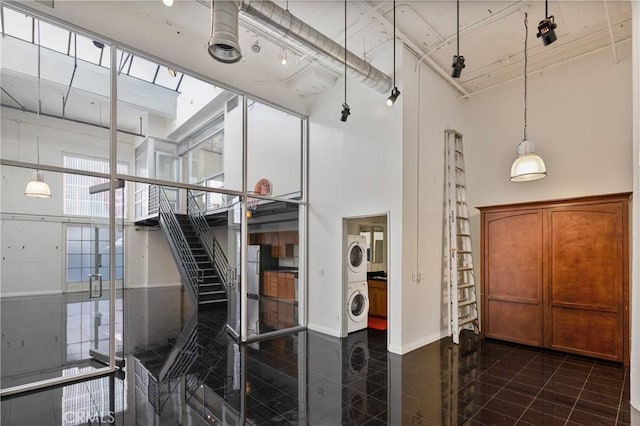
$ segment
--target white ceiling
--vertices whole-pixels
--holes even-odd
[[[456,3],[452,0],[440,1],[396,1],[397,37],[413,52],[452,83],[462,96],[475,94],[523,76],[524,28],[524,8],[529,13],[529,72],[533,73],[602,49],[611,50],[611,61],[621,61],[630,57],[631,19],[631,5],[629,1],[576,1],[550,2],[548,11],[556,17],[558,40],[545,48],[536,35],[538,21],[544,17],[544,2],[466,0],[460,3],[460,53],[466,57],[466,66],[459,80],[450,80],[451,60],[456,48]],[[247,28],[243,26],[240,31],[240,41],[245,60],[243,67],[252,69],[247,86],[264,84],[285,85],[300,96],[307,97],[321,92],[335,85],[342,76],[317,62],[315,57],[299,55],[285,40],[272,38],[258,28]],[[347,33],[349,50],[369,61],[388,75],[392,75],[392,1],[348,0]],[[208,16],[210,12],[208,0],[179,0],[169,9],[159,0],[152,2],[126,2],[128,7],[150,20],[184,30],[194,31],[203,41],[209,38]],[[344,41],[344,1],[293,0],[288,2],[278,0],[276,3],[340,44]],[[94,122],[108,122],[108,105],[88,98],[82,102],[82,96],[73,96],[66,113]],[[6,75],[2,86],[20,99],[32,99],[35,85],[20,97],[17,88],[26,86]],[[280,64],[279,57],[282,47],[287,51],[288,61],[286,67]],[[51,102],[59,104],[65,88],[60,86]],[[140,126],[136,117],[125,129],[136,132]],[[250,49],[257,36],[261,47],[259,54]],[[3,91],[2,102],[11,106],[12,101]],[[43,86],[43,99],[53,87]],[[136,110],[126,116],[139,117],[141,112]],[[49,105],[43,104],[44,109],[50,111]],[[206,54],[198,47],[198,54]]]
[[[536,35],[538,22],[545,17],[545,5],[543,1],[460,1],[460,54],[466,58],[466,65],[461,78],[455,81],[461,94],[473,94],[522,76],[524,52],[524,10],[529,14],[529,72],[536,72],[601,49],[611,49],[611,61],[619,61],[630,55],[631,21],[631,3],[627,1],[566,1],[549,3],[549,14],[556,17],[558,41],[546,47]],[[439,68],[445,79],[450,73],[452,57],[456,52],[456,1],[396,1],[397,36],[410,49],[433,67]],[[241,43],[245,60],[270,76],[272,80],[261,78],[257,83],[286,83],[303,96],[321,91],[334,84],[340,76],[314,62],[312,58],[291,55],[293,49],[282,39],[265,39],[258,28],[241,28]],[[387,1],[349,0],[348,5],[347,30],[349,50],[371,62],[390,75],[392,71],[391,61],[387,59],[392,48],[393,2]],[[340,1],[304,1],[275,2],[341,45],[344,39],[344,3]],[[289,60],[287,66],[282,66],[278,60],[281,47],[287,47]],[[253,53],[250,46],[257,33],[262,49],[260,53]],[[375,61],[382,56],[385,61]]]

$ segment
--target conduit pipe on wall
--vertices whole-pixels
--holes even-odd
[[[329,38],[294,16],[288,11],[269,1],[250,1],[243,0],[240,9],[240,17],[244,20],[288,41],[304,52],[333,69],[338,73],[342,73],[344,69],[345,57],[344,47]],[[387,75],[353,53],[347,51],[346,60],[348,72],[352,77],[382,94],[389,92],[392,86],[392,79]]]

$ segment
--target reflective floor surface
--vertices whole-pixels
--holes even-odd
[[[386,331],[364,330],[339,339],[309,331],[295,333],[251,344],[238,345],[225,333],[225,310],[206,311],[194,316],[189,309],[167,309],[167,303],[176,296],[170,291],[149,290],[126,298],[125,309],[134,318],[127,304],[136,306],[135,322],[128,323],[125,315],[124,347],[127,364],[125,381],[108,377],[2,401],[1,425],[68,425],[112,423],[126,425],[423,425],[630,425],[637,412],[629,408],[629,370],[617,364],[495,341],[483,341],[466,334],[458,347],[445,338],[403,356],[386,353]]]

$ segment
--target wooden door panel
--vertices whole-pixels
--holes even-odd
[[[486,330],[486,336],[499,339],[536,346],[542,346],[542,312],[539,306],[535,304],[516,303],[494,300],[490,300],[486,306],[488,322],[485,326]]]
[[[617,361],[623,361],[623,342],[621,338],[622,331],[619,326],[619,315],[615,312],[603,312],[580,309],[556,307],[552,309],[552,329],[551,348],[553,349],[565,351]]]
[[[526,300],[536,303],[540,301],[542,281],[542,233],[541,229],[542,221],[541,211],[535,210],[530,212],[514,213],[505,216],[504,214],[494,218],[487,218],[488,231],[487,284],[487,294],[489,298]]]
[[[489,299],[528,301],[532,303],[540,303],[542,280],[542,213],[538,210],[506,213],[487,216],[486,221],[487,230],[486,234],[487,260],[485,279],[487,280],[486,295]]]
[[[550,263],[550,303],[574,304],[592,308],[617,310],[622,299],[621,289],[622,268],[621,207],[619,203],[602,205],[550,210],[550,222],[549,255]]]

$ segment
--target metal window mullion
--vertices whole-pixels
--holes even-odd
[[[117,49],[115,45],[110,48],[111,57],[110,78],[110,116],[111,120],[110,127],[110,154],[109,158],[110,164],[109,171],[110,179],[109,202],[109,232],[110,262],[109,269],[110,273],[109,282],[109,350],[109,368],[115,371],[115,308],[116,290],[115,281],[116,249],[115,244],[116,234],[115,230],[116,224],[116,201],[115,192],[117,187],[116,183],[117,167],[117,74],[116,70],[117,64]]]
[[[246,264],[248,249],[248,227],[246,214],[248,201],[247,188],[248,173],[247,169],[248,159],[248,99],[245,94],[242,98],[242,111],[243,115],[242,120],[242,191],[244,195],[242,198],[241,219],[241,265],[239,289],[240,293],[240,326],[240,340],[244,342],[247,341],[247,304],[248,304],[246,291],[244,291],[244,285],[247,281],[247,271]]]

